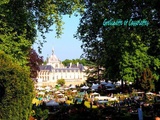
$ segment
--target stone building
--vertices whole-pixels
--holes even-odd
[[[60,79],[64,79],[66,84],[64,85],[71,85],[69,84],[76,85],[77,85],[85,82],[86,78],[86,75],[84,71],[85,70],[83,65],[78,63],[76,64],[72,64],[71,62],[68,66],[64,66],[61,61],[60,61],[54,53],[54,50],[52,50],[52,55],[48,58],[47,63],[48,64],[40,66],[40,72],[39,70],[37,79],[38,81],[37,85],[40,86],[55,86],[57,84],[57,80]]]

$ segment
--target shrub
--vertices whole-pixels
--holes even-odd
[[[28,120],[32,109],[33,90],[33,83],[29,76],[30,75],[29,72],[26,67],[23,67],[16,63],[14,59],[6,55],[4,52],[0,51],[0,119],[3,120]]]
[[[59,83],[62,87],[65,83],[65,80],[63,79],[58,79],[57,82],[58,85]]]

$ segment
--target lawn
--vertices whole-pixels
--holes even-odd
[[[88,108],[90,108],[90,102],[89,101],[85,101],[84,105]],[[68,100],[66,102],[68,105],[73,104],[74,104],[72,101]],[[93,105],[92,108],[97,108],[97,106],[95,105]]]
[[[32,104],[36,104],[36,106],[42,103],[43,102],[35,98],[32,100]]]

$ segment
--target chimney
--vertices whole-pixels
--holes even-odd
[[[77,62],[77,68],[79,66],[79,62]]]
[[[70,69],[72,67],[72,63],[70,63]]]

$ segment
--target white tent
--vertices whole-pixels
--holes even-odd
[[[46,92],[50,92],[52,90],[46,90]]]
[[[60,93],[58,94],[57,95],[57,96],[62,97],[64,97],[64,94]]]
[[[50,90],[51,88],[48,86],[45,87],[46,90]]]
[[[100,96],[100,94],[95,92],[90,94],[90,98],[97,97],[95,96]]]
[[[118,81],[114,84],[117,86],[121,86],[121,81]]]
[[[154,95],[154,93],[150,92],[145,93],[148,95]]]
[[[64,93],[64,90],[60,89],[62,90],[59,90],[60,93]]]
[[[76,88],[75,85],[73,85],[68,88],[74,89],[72,88]]]
[[[78,91],[76,90],[71,91],[74,93]]]
[[[90,88],[88,86],[84,86],[80,88],[84,90],[86,90]]]
[[[59,91],[54,92],[57,94],[58,94],[62,93]]]
[[[40,90],[45,90],[45,89],[41,87],[38,87],[35,89]]]
[[[65,87],[67,88],[64,88],[64,90],[68,90],[70,88]]]
[[[90,94],[92,95],[101,95],[99,93],[95,92],[93,93]]]
[[[50,100],[50,101],[46,103],[46,106],[59,106],[59,103],[55,102],[54,100]]]
[[[44,95],[46,93],[42,92],[38,92],[39,95]]]

